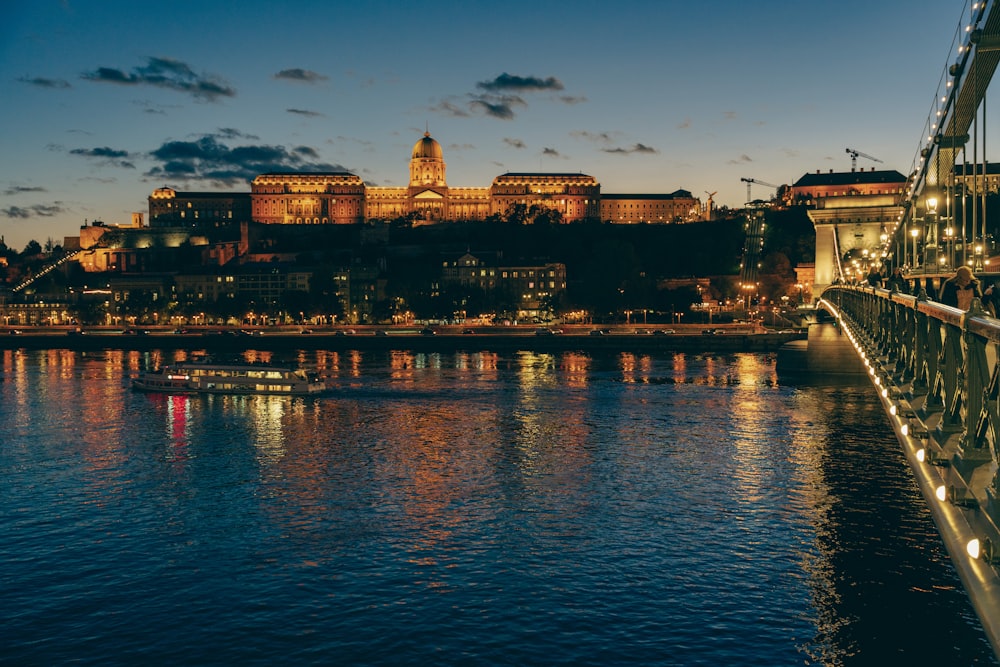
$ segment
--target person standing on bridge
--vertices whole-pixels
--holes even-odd
[[[971,307],[972,299],[977,298],[982,299],[983,295],[979,281],[974,276],[971,268],[967,266],[960,266],[953,277],[944,282],[942,286],[940,302],[967,311]]]
[[[886,288],[892,291],[903,293],[906,293],[907,289],[906,282],[903,276],[902,271],[899,267],[895,267],[892,272],[886,283]]]
[[[867,282],[870,286],[875,287],[882,287],[882,275],[876,267],[872,266],[867,276]]]
[[[989,287],[985,289],[982,300],[984,308],[991,316],[996,317],[1000,309],[1000,280],[993,282]]]

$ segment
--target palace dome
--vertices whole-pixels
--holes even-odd
[[[429,132],[425,132],[424,137],[417,141],[413,149],[411,159],[432,159],[443,160],[443,153],[439,143],[429,136]]]

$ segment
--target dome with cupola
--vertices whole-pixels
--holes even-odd
[[[440,144],[430,136],[428,130],[424,135],[414,146],[410,162],[410,188],[433,187],[437,188],[446,187],[446,165],[443,158],[443,154]]]
[[[434,139],[430,135],[428,130],[421,139],[416,142],[413,149],[411,159],[435,159],[439,160],[443,159],[443,153],[440,144]]]

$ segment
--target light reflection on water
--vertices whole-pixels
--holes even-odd
[[[902,659],[943,664],[992,664],[992,657],[869,387],[783,387],[768,355],[623,354],[600,358],[577,354],[299,352],[294,360],[328,376],[332,390],[320,398],[132,394],[126,376],[184,355],[111,351],[93,354],[4,352],[0,390],[0,475],[0,553],[11,585],[0,590],[0,619],[13,643],[0,661],[48,663],[182,662],[186,663],[457,664],[883,664]],[[911,627],[924,627],[934,618],[936,631],[916,640]]]

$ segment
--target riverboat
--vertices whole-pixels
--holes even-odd
[[[182,393],[260,394],[275,395],[310,395],[324,391],[327,385],[317,374],[298,369],[262,364],[221,364],[208,362],[194,361],[171,364],[154,371],[143,372],[132,379],[132,389],[149,392]]]

